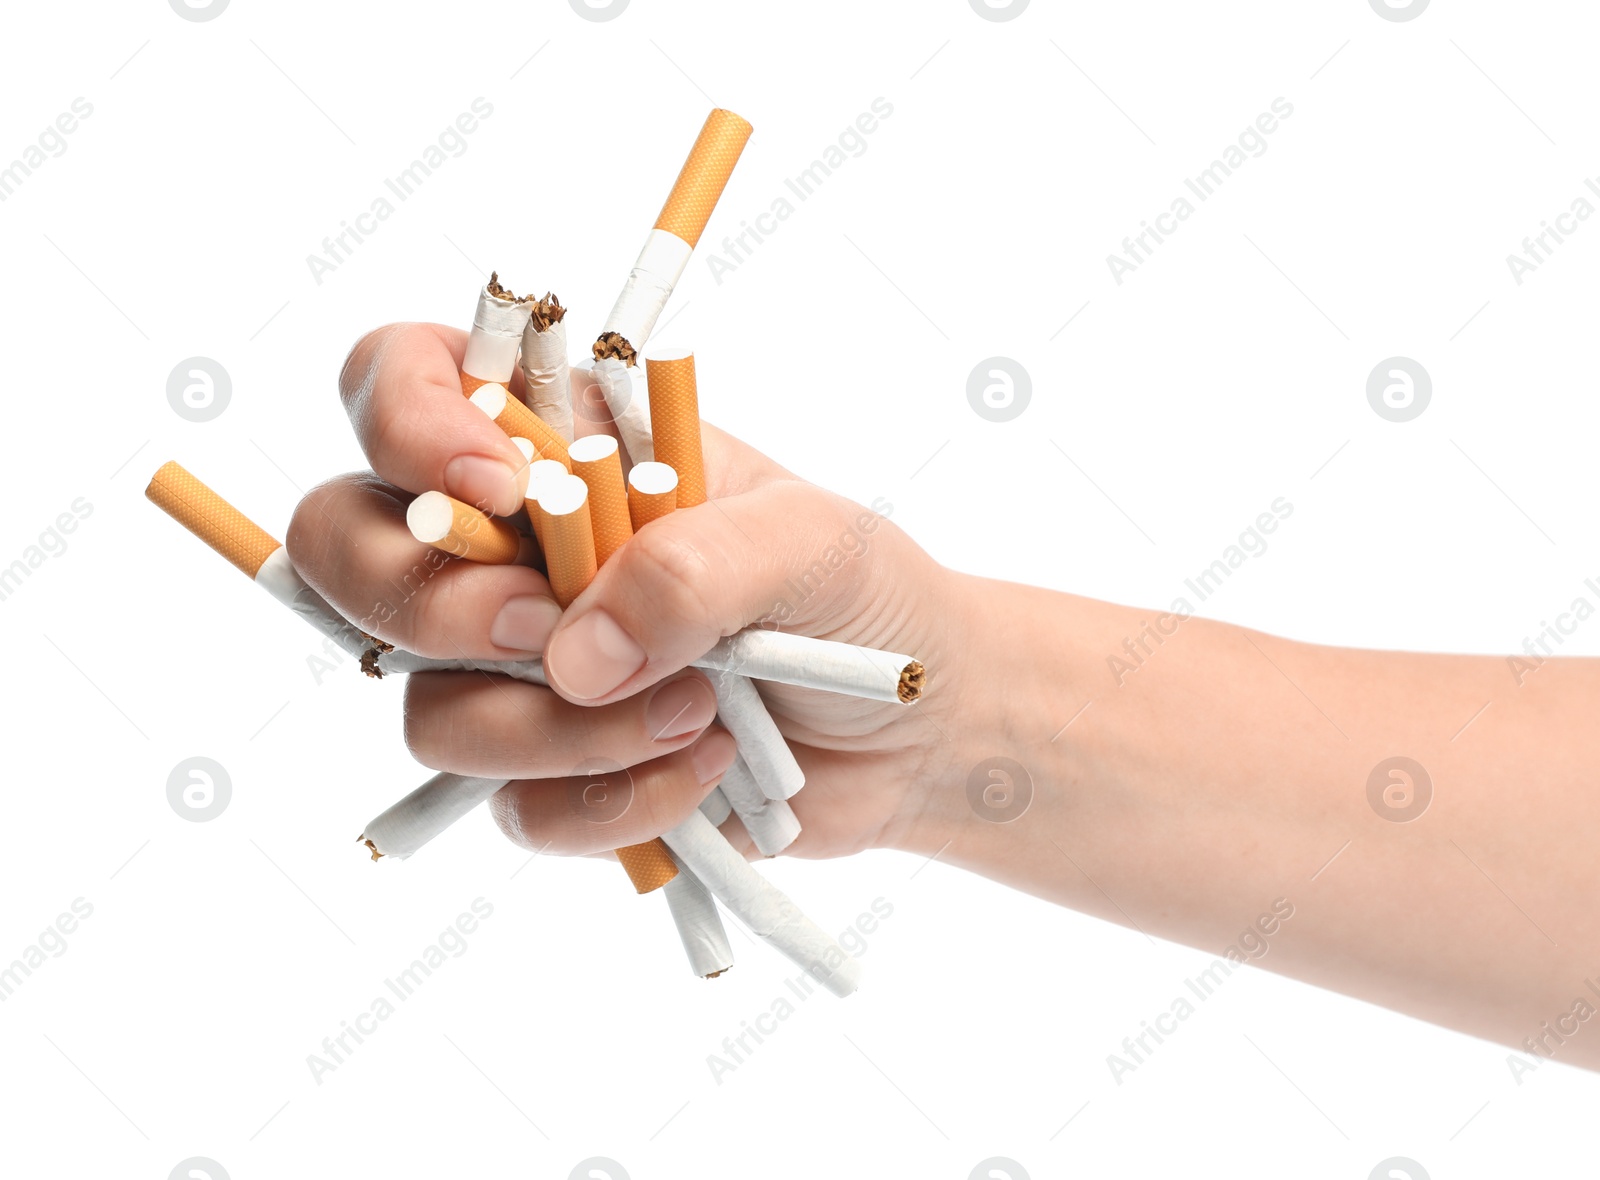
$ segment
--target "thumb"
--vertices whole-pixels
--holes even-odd
[[[780,481],[673,513],[646,526],[614,554],[564,616],[545,647],[544,664],[551,686],[571,701],[597,705],[623,698],[681,669],[721,639],[779,611],[787,625],[824,633],[852,613],[847,607],[859,589],[863,563],[839,560],[831,554],[860,552],[862,532],[872,532],[879,519],[872,511],[800,481]],[[787,605],[797,581],[805,587],[803,615],[793,614]]]

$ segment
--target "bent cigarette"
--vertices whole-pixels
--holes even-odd
[[[740,753],[766,798],[782,800],[790,798],[804,786],[805,777],[786,741],[774,722],[754,684],[742,674],[713,669],[706,672],[716,695],[718,718],[735,739]]]
[[[574,475],[587,485],[590,517],[597,566],[601,566],[633,536],[628,497],[623,478],[617,441],[610,435],[590,435],[574,442],[569,449]]]
[[[533,539],[522,535],[510,524],[486,514],[474,507],[436,491],[428,491],[417,497],[408,507],[406,515],[407,525],[415,539],[453,556],[480,563],[501,565],[528,564],[534,553]]]
[[[529,408],[510,394],[506,386],[496,383],[483,383],[471,393],[469,400],[495,422],[509,438],[525,438],[532,442],[539,458],[559,461],[570,470],[567,444]]]
[[[597,360],[614,357],[631,366],[647,341],[713,211],[751,133],[751,124],[730,111],[718,109],[711,111],[593,348]]]
[[[636,395],[633,373],[619,358],[607,357],[595,361],[592,372],[627,452],[630,464],[654,460],[654,450],[646,399]]]
[[[701,803],[699,809],[714,826],[720,826],[732,812],[731,804],[719,785],[712,790]]]
[[[708,979],[720,976],[733,965],[733,956],[726,932],[712,896],[703,883],[679,862],[677,875],[662,889],[695,976]]]
[[[697,667],[733,672],[753,678],[887,702],[909,704],[919,699],[925,690],[927,675],[923,663],[911,656],[838,642],[753,627],[725,638],[693,663]]]
[[[776,856],[790,845],[801,832],[801,824],[787,801],[768,798],[740,753],[723,777],[720,786],[732,810],[739,818],[760,853],[768,857]]]
[[[516,368],[518,348],[532,310],[532,297],[519,298],[499,284],[497,273],[492,273],[489,281],[480,292],[467,342],[461,370],[462,393],[468,395],[487,382],[508,384]]]
[[[682,508],[697,506],[707,500],[694,356],[692,352],[681,350],[653,351],[646,363],[650,390],[649,411],[655,458],[671,467],[678,474],[677,507]]]
[[[471,777],[441,771],[366,824],[359,839],[370,850],[373,861],[382,858],[405,859],[485,801],[506,784],[506,780]]]
[[[573,420],[566,332],[564,321],[566,310],[552,292],[532,304],[530,319],[522,334],[520,366],[523,374],[528,407],[561,438],[569,442],[574,438]]]
[[[647,524],[672,512],[677,506],[678,475],[672,468],[664,463],[648,461],[634,464],[628,475],[628,501],[631,524],[636,533]]]
[[[846,996],[858,988],[862,967],[840,945],[797,909],[792,901],[763,877],[726,842],[714,826],[697,810],[663,837],[672,851],[734,915],[756,934],[792,960],[835,995]]]

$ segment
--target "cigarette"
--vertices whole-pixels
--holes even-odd
[[[655,458],[646,399],[635,395],[633,371],[619,358],[607,357],[595,361],[592,371],[612,420],[615,424],[631,463],[649,461]]]
[[[742,674],[712,669],[706,672],[716,695],[719,719],[735,739],[740,753],[766,798],[786,801],[803,787],[805,778],[789,746],[773,720],[754,684]]]
[[[576,441],[568,448],[574,476],[581,479],[588,489],[588,501],[597,567],[602,565],[633,536],[627,490],[623,478],[617,441],[609,435],[590,435]]]
[[[716,109],[708,117],[593,348],[596,361],[614,357],[631,366],[648,339],[716,205],[752,130],[750,123],[730,111]]]
[[[428,491],[419,496],[409,505],[406,515],[407,525],[415,539],[453,556],[485,564],[507,565],[529,563],[534,555],[534,539],[524,536],[508,523],[490,516],[472,506],[436,491]]]
[[[462,363],[461,384],[463,394],[469,395],[488,381],[507,385],[516,369],[518,348],[532,311],[531,298],[519,298],[499,285],[497,273],[492,273],[489,281],[480,292]]]
[[[597,569],[597,564],[586,483],[576,476],[564,475],[544,480],[540,485],[537,506],[547,568],[547,576],[558,605],[565,610],[591,582]]]
[[[589,584],[597,569],[596,549],[591,520],[588,485],[580,477],[564,475],[545,480],[540,486],[537,506],[544,542],[548,580],[558,603],[564,611]],[[645,893],[664,886],[678,871],[661,839],[615,850],[638,893]]]
[[[350,654],[358,658],[373,647],[374,641],[343,618],[297,574],[283,545],[181,465],[170,460],[155,472],[144,494],[153,502],[284,605],[340,644]]]
[[[552,292],[532,304],[530,319],[522,334],[520,366],[523,374],[528,404],[535,414],[563,439],[570,442],[574,436],[566,331],[563,320],[567,311]]]
[[[731,804],[719,785],[712,790],[702,802],[699,809],[714,826],[720,826],[728,817],[732,813]]]
[[[672,512],[677,506],[678,476],[674,469],[662,462],[647,461],[634,464],[628,475],[628,504],[632,528],[636,533],[649,523]]]
[[[662,837],[681,862],[701,880],[718,900],[751,930],[804,969],[835,995],[846,996],[858,988],[861,971],[859,962],[852,957],[738,854],[699,811],[694,812],[681,824]]]
[[[733,812],[737,814],[762,856],[772,857],[786,849],[800,833],[801,826],[791,807],[785,800],[767,798],[741,754],[736,756],[734,762],[725,773],[719,786]]]
[[[646,363],[650,390],[649,409],[655,459],[670,466],[677,474],[677,507],[686,508],[702,504],[707,500],[694,358],[692,352],[681,350],[653,351]]]
[[[506,780],[470,777],[441,771],[366,824],[359,839],[369,850],[374,861],[383,858],[406,859],[450,826],[483,803],[506,784]]]
[[[729,969],[733,963],[732,951],[714,899],[703,883],[679,862],[677,875],[664,887],[664,893],[694,974],[702,978],[715,978]]]
[[[496,383],[483,383],[470,394],[470,401],[495,422],[509,438],[525,438],[534,444],[535,452],[541,459],[554,459],[570,469],[567,444],[529,408],[510,394],[506,386]]]
[[[753,678],[887,702],[909,704],[919,700],[926,688],[927,672],[922,662],[911,656],[755,627],[725,638],[693,663],[698,667],[733,672]]]

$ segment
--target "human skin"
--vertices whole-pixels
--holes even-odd
[[[1160,644],[1146,639],[1138,671],[1113,670],[1129,639],[1150,635],[1155,613],[977,577],[939,566],[893,523],[797,478],[727,434],[704,427],[709,503],[652,522],[621,550],[563,615],[538,569],[448,563],[401,603],[393,585],[428,556],[404,526],[410,496],[434,488],[504,515],[520,507],[519,453],[458,391],[464,333],[433,325],[395,325],[366,336],[351,353],[339,385],[373,470],[319,486],[297,508],[286,543],[300,573],[363,630],[426,656],[501,660],[543,654],[552,689],[469,672],[413,675],[407,685],[404,733],[415,756],[432,768],[515,780],[494,798],[495,819],[513,841],[552,853],[591,854],[649,839],[678,824],[707,794],[734,754],[703,676],[686,665],[719,638],[780,612],[785,630],[918,655],[931,672],[925,698],[910,708],[767,684],[761,690],[807,777],[792,804],[804,827],[789,854],[823,859],[881,847],[938,859],[1064,905],[1219,955],[1283,899],[1294,916],[1273,926],[1263,967],[1467,1032],[1591,1068],[1600,1067],[1600,1027],[1570,1015],[1581,997],[1600,1010],[1600,929],[1590,899],[1600,893],[1600,795],[1589,789],[1600,754],[1600,662],[1374,652],[1307,645],[1201,619],[1167,620]],[[633,804],[601,825],[575,805],[569,777],[596,758],[631,767]],[[1408,787],[1427,807],[1408,820],[1402,779],[1374,802],[1367,787],[1377,765],[1398,755],[1420,763],[1426,777]],[[851,535],[854,554],[800,601],[786,585]],[[982,794],[993,757],[1021,765],[1005,794]],[[735,847],[754,855],[736,817],[722,826]]]

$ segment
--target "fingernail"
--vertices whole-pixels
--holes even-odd
[[[652,741],[662,741],[679,737],[705,728],[716,715],[716,699],[708,684],[697,676],[690,675],[669,682],[659,687],[647,706],[645,719]]]
[[[536,595],[521,595],[507,600],[495,617],[490,627],[489,638],[497,646],[534,655],[541,653],[548,638],[561,616],[561,609],[553,599]]]
[[[691,761],[699,782],[703,785],[710,783],[722,776],[731,765],[736,753],[736,741],[726,730],[717,729],[708,733],[697,742],[691,752]]]
[[[605,696],[643,667],[647,657],[644,651],[603,609],[595,609],[584,615],[556,638],[546,658],[547,671],[570,696],[586,700]]]
[[[479,455],[459,455],[450,460],[444,471],[445,489],[452,497],[496,515],[512,515],[522,504],[522,495],[517,485],[516,472],[512,466],[497,459]]]

